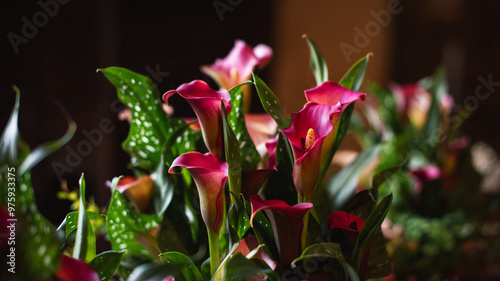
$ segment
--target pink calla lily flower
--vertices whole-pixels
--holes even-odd
[[[210,65],[205,65],[201,67],[201,71],[208,75],[222,88],[228,90],[237,85],[250,79],[251,73],[255,66],[262,68],[269,63],[272,55],[272,50],[268,45],[260,44],[253,48],[247,44],[242,40],[236,40],[233,48],[225,58],[216,60],[214,64]]]
[[[223,145],[222,142],[222,126],[221,103],[221,99],[224,102],[226,113],[229,113],[231,108],[229,101],[230,97],[228,92],[226,90],[216,91],[212,90],[204,81],[196,80],[189,83],[183,84],[175,90],[170,90],[163,95],[163,100],[168,103],[168,100],[172,95],[177,94],[186,99],[194,111],[198,118],[201,128],[204,141],[210,152],[220,157],[222,156]]]
[[[200,199],[200,206],[202,217],[207,228],[212,231],[218,234],[222,225],[223,211],[223,188],[227,180],[228,174],[228,164],[222,161],[212,153],[202,154],[198,152],[188,152],[176,158],[173,162],[168,172],[174,173],[173,167],[179,166],[187,169],[193,178],[197,187]]]
[[[236,253],[240,253],[245,256],[249,255],[251,252],[259,246],[259,243],[256,237],[252,235],[246,237],[241,240],[240,241],[237,247],[232,255],[234,256]],[[274,270],[277,266],[275,262],[261,249],[259,249],[252,258],[257,258],[263,260],[270,268]]]
[[[290,207],[286,202],[279,200],[269,200],[265,201],[258,195],[252,195],[250,198],[252,213],[250,221],[250,224],[253,225],[253,219],[257,212],[264,210],[272,226],[279,255],[280,255],[280,262],[282,266],[290,266],[291,262],[301,254],[301,236],[303,228],[304,217],[309,210],[313,207],[313,203],[300,203]]]
[[[438,179],[442,177],[442,172],[440,168],[436,166],[432,165],[428,165],[418,170],[411,170],[409,171],[414,180],[414,192],[418,194],[422,192],[425,184],[431,181]]]
[[[396,83],[391,83],[389,87],[393,94],[396,101],[397,111],[404,124],[409,121],[413,123],[417,128],[421,129],[425,125],[427,118],[427,114],[430,109],[431,103],[431,95],[426,90],[416,83],[415,84],[400,85]]]
[[[98,281],[100,280],[99,276],[88,264],[83,261],[73,258],[63,254],[61,260],[61,264],[55,275],[58,279],[56,280],[69,281]]]
[[[267,162],[268,168],[271,168],[276,169],[276,149],[279,136],[280,135],[276,135],[273,139],[268,140],[265,144],[267,151],[269,155]]]
[[[139,178],[128,176],[124,177],[120,179],[116,188],[118,192],[125,194],[135,205],[139,211],[143,212],[143,213],[147,211],[150,205],[151,198],[154,190],[154,182],[150,175],[144,175]]]
[[[241,192],[245,198],[249,198],[252,195],[257,194],[266,181],[267,181],[276,170],[269,168],[253,170],[242,170],[242,179]]]
[[[339,102],[342,106],[342,111],[351,103],[360,100],[365,100],[366,94],[353,91],[342,86],[336,83],[330,81],[326,81],[313,88],[304,91],[307,101],[312,102],[319,103],[317,104],[335,105]]]
[[[255,67],[262,68],[270,62],[272,54],[272,49],[268,46],[264,44],[260,44],[253,48],[247,44],[242,40],[236,40],[233,48],[225,58],[216,60],[214,64],[210,65],[203,65],[200,70],[209,76],[218,84],[221,89],[229,90],[235,86],[240,84],[250,79],[252,71]],[[248,112],[250,107],[251,90],[249,85],[242,86],[244,102],[244,112]]]
[[[359,234],[365,221],[353,214],[342,211],[331,212],[327,219],[327,226],[333,236],[333,242],[339,242],[342,246],[342,250],[345,258],[348,259],[352,256],[355,245]],[[361,262],[358,273],[362,281],[366,270],[371,246],[369,246],[364,253]]]
[[[277,124],[274,120],[269,114],[265,113],[258,113],[256,114],[245,114],[245,121],[248,132],[255,146],[261,157],[265,156],[266,148],[265,150],[266,142],[276,136],[276,133],[278,128]]]
[[[291,115],[292,122],[289,128],[279,130],[289,139],[295,159],[295,164],[293,170],[293,178],[296,189],[299,195],[303,197],[307,201],[311,200],[313,195],[322,161],[322,146],[325,139],[333,130],[332,120],[335,114],[341,112],[341,104],[331,105],[318,104],[311,102],[305,105],[303,109],[296,113]]]

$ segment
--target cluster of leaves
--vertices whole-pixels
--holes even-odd
[[[67,134],[59,140],[41,146],[30,153],[28,148],[22,141],[17,130],[17,117],[19,106],[19,95],[10,121],[0,143],[2,164],[0,182],[7,187],[8,168],[15,167],[18,187],[15,192],[18,207],[15,215],[19,222],[18,235],[22,280],[48,279],[54,276],[64,280],[64,258],[69,255],[88,271],[89,276],[98,276],[98,280],[110,280],[115,273],[126,280],[163,280],[170,277],[176,280],[241,280],[249,276],[267,276],[268,280],[297,280],[325,276],[337,280],[356,280],[386,276],[391,270],[381,231],[381,225],[391,205],[392,195],[381,197],[377,205],[378,188],[388,180],[401,164],[390,157],[383,157],[376,169],[369,189],[355,193],[362,170],[393,143],[373,142],[350,164],[330,179],[322,181],[334,155],[348,131],[355,103],[350,104],[344,111],[337,126],[337,133],[325,161],[321,165],[319,181],[313,201],[315,208],[306,216],[302,244],[303,252],[289,264],[278,264],[273,270],[262,259],[252,258],[260,249],[273,260],[278,261],[276,238],[273,233],[274,225],[264,213],[257,213],[250,226],[251,208],[249,200],[241,194],[224,192],[230,199],[225,212],[226,219],[219,237],[221,258],[217,272],[213,276],[209,269],[207,233],[204,227],[195,184],[188,174],[169,174],[168,170],[177,156],[190,151],[205,151],[200,131],[194,130],[183,119],[166,115],[161,105],[157,88],[149,78],[118,66],[98,70],[116,87],[119,99],[131,110],[130,132],[122,147],[131,157],[130,165],[137,178],[147,175],[154,179],[154,195],[146,212],[142,212],[116,188],[120,178],[114,178],[110,184],[112,195],[105,215],[87,210],[85,198],[85,178],[81,177],[78,211],[70,212],[57,230],[38,213],[29,179],[29,170],[47,155],[67,143],[75,131],[75,126],[71,121]],[[230,90],[232,111],[227,115],[223,114],[223,136],[225,147],[225,161],[229,164],[228,185],[241,184],[243,171],[255,169],[261,160],[249,135],[243,114],[242,84]],[[275,155],[277,170],[257,191],[265,199],[281,199],[292,205],[298,202],[292,176],[294,157],[286,137],[280,132]],[[333,241],[325,223],[329,213],[342,210],[365,221],[354,242],[354,247],[347,257],[341,241]],[[254,73],[251,81],[243,84],[253,84],[266,112],[273,117],[279,128],[287,128],[291,122],[282,112],[274,92]],[[357,91],[361,85],[369,58],[369,54],[354,64],[339,82],[340,86]],[[311,53],[311,66],[318,85],[328,79],[328,69],[316,45],[307,37]],[[96,254],[96,233],[91,220],[106,219],[106,230],[112,250]],[[256,236],[259,246],[245,256],[235,251],[241,241],[250,236]],[[8,206],[6,190],[2,188],[2,206]]]

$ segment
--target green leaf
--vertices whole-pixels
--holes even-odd
[[[262,105],[265,111],[274,119],[277,124],[279,128],[285,128],[289,127],[291,123],[291,119],[286,119],[283,115],[279,101],[275,95],[267,85],[256,75],[252,73],[253,81]]]
[[[239,198],[235,198],[235,203],[230,210],[228,215],[230,224],[233,228],[241,241],[245,235],[250,227],[250,223],[249,216],[246,210],[244,203],[245,199],[241,193]],[[231,193],[231,197],[235,195]]]
[[[124,255],[125,255],[126,251],[105,251],[96,256],[89,264],[92,269],[97,272],[101,281],[110,280],[120,264]]]
[[[408,159],[408,139],[403,135],[401,135],[396,138],[390,141],[384,143],[381,148],[379,155],[379,163],[375,169],[373,178],[372,183],[372,192],[376,199],[378,195],[378,188],[383,184],[399,170],[403,169],[403,166],[407,163]]]
[[[354,91],[358,91],[364,78],[365,73],[369,58],[373,54],[369,53],[367,55],[356,62],[346,73],[339,82],[340,85],[346,88],[350,89]]]
[[[377,278],[381,278],[387,276],[391,273],[391,260],[389,257],[386,247],[386,239],[383,235],[382,231],[379,229],[374,235],[372,242],[370,245],[370,252],[368,256],[367,265],[364,275],[364,278],[368,279]]]
[[[267,274],[267,280],[280,280],[278,274],[271,269],[263,260],[255,258],[249,259],[245,258],[241,253],[237,253],[229,260],[227,265],[225,268],[225,280],[238,280],[238,278],[242,278],[258,274]]]
[[[327,242],[310,245],[302,253],[300,257],[296,258],[292,263],[292,267],[295,267],[298,262],[308,259],[314,259],[320,262],[327,259],[331,259],[339,263],[342,267],[347,280],[359,281],[359,278],[356,272],[347,262],[343,256],[341,248],[339,244],[335,243]],[[329,266],[327,270],[332,270]]]
[[[335,138],[331,148],[328,151],[328,156],[324,160],[321,166],[318,178],[318,184],[321,183],[332,160],[336,152],[340,146],[349,128],[351,118],[354,108],[355,102],[351,102],[343,111],[337,126],[337,128],[334,128]],[[368,62],[369,56],[372,54],[369,54],[357,61],[348,71],[342,78],[339,83],[343,87],[356,91],[358,91],[364,76]]]
[[[274,234],[273,230],[272,225],[269,221],[265,216],[263,212],[258,212],[253,219],[253,230],[257,239],[259,243],[264,245],[262,249],[270,258],[274,260],[278,260],[279,256],[277,246],[275,242]],[[251,215],[251,205],[249,201],[245,201],[245,207],[249,215]]]
[[[377,202],[370,190],[366,189],[356,193],[340,210],[354,215],[364,220],[369,216],[375,207]]]
[[[306,38],[310,51],[310,65],[316,80],[316,84],[319,85],[323,82],[327,81],[328,79],[328,69],[326,64],[321,53],[314,42],[306,35],[303,35],[303,38]]]
[[[424,133],[423,138],[428,142],[434,144],[433,149],[434,149],[440,141],[435,138],[439,135],[440,129],[442,116],[440,110],[440,101],[444,95],[448,92],[448,86],[446,80],[446,73],[442,67],[438,67],[430,79],[429,78],[430,86],[429,92],[431,95],[431,105],[427,115],[426,123],[424,129]],[[428,152],[432,154],[432,151]]]
[[[279,199],[284,201],[291,205],[297,204],[297,193],[294,186],[292,175],[294,163],[294,158],[290,144],[287,138],[280,132],[279,133],[276,149],[276,166],[279,173],[274,173],[268,181],[263,190],[266,200],[275,199]]]
[[[358,155],[354,161],[340,171],[327,183],[323,194],[319,194],[318,198],[324,198],[326,205],[332,204],[331,208],[321,208],[322,210],[328,212],[322,215],[327,215],[331,212],[340,209],[351,197],[354,193],[358,185],[359,178],[364,168],[373,161],[380,151],[380,145],[376,145],[367,148]]]
[[[377,111],[382,122],[388,127],[387,129],[391,130],[394,134],[398,134],[402,133],[404,129],[398,114],[397,109],[396,102],[394,94],[384,89],[377,85],[372,83],[368,85],[369,91],[374,94],[377,98]]]
[[[336,259],[340,261],[345,261],[340,245],[336,243],[324,242],[326,243],[319,243],[311,245],[303,250],[302,254],[294,260],[292,262],[292,269],[296,263],[302,260],[312,258],[331,258]]]
[[[152,170],[160,163],[161,157],[161,147],[179,126],[184,125],[184,121],[178,118],[167,117],[162,108],[158,91],[154,83],[147,77],[124,68],[114,67],[110,67],[103,69],[97,69],[116,87],[119,99],[131,110],[132,119],[130,126],[130,130],[127,138],[122,145],[125,151],[130,154],[132,166]]]
[[[15,277],[19,280],[29,280],[50,279],[59,266],[61,255],[60,250],[64,242],[64,232],[56,230],[54,226],[40,214],[37,207],[31,182],[29,169],[25,170],[21,175],[19,167],[29,156],[29,149],[20,136],[18,128],[18,117],[20,94],[18,88],[14,87],[16,94],[16,101],[9,120],[0,140],[0,187],[0,204],[7,210],[9,217],[5,225],[15,225],[16,231],[16,249],[15,253],[16,259]],[[5,270],[0,271],[0,279],[7,280],[12,279],[12,273],[7,271],[7,266],[4,266]],[[31,159],[37,159],[25,168],[35,164],[42,158],[32,156]],[[57,144],[61,146],[66,142],[61,141]],[[11,253],[6,251],[6,255]]]
[[[228,164],[228,178],[229,190],[234,194],[240,194],[241,190],[241,157],[239,148],[239,144],[233,131],[229,125],[228,122],[224,104],[221,99],[222,120],[223,124],[223,129],[224,145],[226,161]]]
[[[362,227],[357,240],[355,246],[353,250],[353,255],[351,256],[350,263],[355,266],[358,270],[365,252],[375,236],[380,230],[381,225],[386,216],[391,204],[392,200],[392,194],[390,194],[381,201],[369,216],[366,220]]]
[[[236,135],[236,137],[240,145],[240,151],[241,155],[244,155],[241,164],[243,170],[250,170],[255,169],[260,160],[260,156],[253,142],[247,129],[244,114],[243,115],[244,110],[242,86],[253,83],[249,81],[236,86],[229,90],[231,107],[231,110],[227,117],[228,122],[231,128]]]
[[[160,259],[163,263],[162,264],[154,263],[146,263],[135,268],[127,280],[128,281],[161,281],[168,277],[173,277],[177,281],[203,281],[205,280],[199,270],[191,260],[183,254],[176,252],[168,252],[160,254]]]
[[[153,258],[152,254],[140,243],[136,240],[140,238],[140,233],[146,233],[151,229],[158,226],[159,217],[155,215],[142,214],[135,211],[135,210],[122,194],[118,192],[115,188],[118,182],[119,178],[114,178],[112,182],[113,189],[114,191],[111,197],[111,201],[108,208],[106,226],[111,244],[113,250],[119,251],[123,250],[127,250],[128,254],[133,255],[141,255]]]
[[[75,244],[73,252],[73,257],[80,260],[84,261],[86,260],[88,244],[89,228],[89,221],[86,214],[85,201],[85,181],[83,173],[80,179],[80,193],[78,219],[78,225],[76,235]]]
[[[58,230],[64,230],[66,234],[65,238],[67,239],[68,237],[71,233],[72,232],[77,229],[77,226],[79,213],[78,211],[74,211],[67,214],[65,218],[61,224],[58,228]],[[103,217],[105,216],[91,211],[86,210],[87,216],[89,220],[95,219],[99,217]]]

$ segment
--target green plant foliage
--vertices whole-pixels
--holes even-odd
[[[249,134],[247,129],[243,112],[244,110],[242,86],[253,83],[249,81],[229,89],[231,108],[231,110],[227,117],[228,122],[236,137],[240,146],[240,154],[245,156],[241,160],[241,166],[243,170],[248,170],[255,169],[260,160],[260,156]]]
[[[326,217],[331,212],[340,209],[353,195],[358,185],[359,178],[364,168],[376,158],[380,150],[380,145],[376,145],[363,150],[352,163],[345,167],[328,181],[324,189],[319,191],[317,197],[319,205],[322,205],[322,217]]]
[[[254,84],[262,105],[265,111],[274,119],[277,124],[279,128],[286,128],[290,126],[292,120],[284,118],[282,111],[279,101],[275,95],[269,87],[256,75],[252,73],[253,81]]]
[[[125,250],[121,251],[106,251],[101,253],[94,258],[89,264],[95,272],[97,272],[99,276],[101,281],[110,280],[120,264],[121,261],[126,252]]]
[[[380,233],[380,227],[388,212],[392,201],[392,194],[384,198],[376,207],[366,220],[359,234],[355,245],[353,251],[350,261],[354,268],[359,269],[360,264],[364,254],[367,249],[372,242],[377,233]],[[386,259],[383,264],[380,265],[380,268],[386,267]]]
[[[227,265],[225,268],[225,276],[224,280],[228,280],[234,281],[245,280],[245,277],[249,277],[253,275],[259,274],[267,274],[267,280],[274,281],[280,280],[278,277],[277,273],[272,270],[263,260],[259,259],[249,259],[245,257],[240,253],[237,253],[229,260]]]
[[[153,82],[147,77],[124,68],[114,67],[110,67],[103,69],[99,69],[113,85],[117,89],[118,97],[131,111],[132,116],[129,134],[126,140],[122,144],[125,151],[130,154],[132,166],[143,168],[149,170],[154,170],[160,162],[161,158],[161,148],[165,141],[169,139],[178,128],[184,125],[184,121],[178,118],[167,117],[161,106],[158,91]],[[180,139],[177,143],[182,144],[189,139],[190,134],[180,135]]]
[[[147,235],[147,232],[153,228],[159,226],[159,218],[155,215],[142,214],[137,212],[125,198],[125,197],[114,188],[111,189],[114,189],[108,209],[106,226],[108,231],[108,235],[111,243],[112,249],[116,251],[127,250],[127,253],[131,255],[142,255],[152,258],[154,257],[150,251],[143,245],[136,240],[141,236],[146,239]],[[118,178],[113,179],[112,186],[116,186],[118,182]]]
[[[328,69],[326,64],[321,53],[316,45],[307,35],[303,35],[303,36],[307,41],[309,47],[310,53],[310,66],[313,72],[316,82],[317,86],[324,82],[328,80]]]
[[[16,102],[9,120],[0,140],[0,183],[2,187],[0,191],[0,204],[7,210],[9,218],[14,221],[7,221],[8,225],[15,225],[16,231],[15,248],[16,262],[15,275],[20,280],[34,280],[50,278],[58,268],[61,254],[59,250],[63,244],[64,238],[64,233],[58,230],[47,220],[38,211],[30,178],[30,169],[53,151],[65,145],[72,136],[75,130],[75,125],[71,122],[65,135],[58,140],[41,145],[32,152],[22,139],[18,129],[18,123],[20,94],[18,88],[14,87],[16,94]],[[6,270],[0,274],[4,280],[12,278],[11,273]]]
[[[181,253],[175,252],[169,252],[160,254],[161,264],[157,263],[147,263],[136,267],[127,280],[128,281],[161,281],[168,277],[172,277],[176,280],[185,281],[202,281],[206,280],[198,269],[190,259]]]

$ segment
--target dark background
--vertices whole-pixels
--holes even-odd
[[[161,94],[193,79],[211,80],[198,70],[201,64],[210,64],[217,58],[225,57],[238,37],[253,45],[265,43],[273,47],[277,61],[259,74],[274,89],[279,89],[286,79],[278,79],[278,74],[291,75],[297,71],[293,68],[280,69],[280,61],[290,60],[279,55],[291,50],[304,60],[308,60],[307,48],[300,36],[304,33],[315,34],[315,41],[332,38],[333,46],[320,46],[328,59],[328,53],[340,53],[339,42],[353,38],[353,26],[361,26],[373,19],[368,12],[357,12],[357,8],[349,10],[350,21],[333,25],[326,25],[313,13],[304,15],[311,24],[292,34],[296,41],[283,43],[287,23],[293,23],[296,17],[282,5],[293,5],[300,1],[219,1],[233,4],[232,10],[224,11],[222,21],[211,1],[89,1],[73,0],[63,4],[58,3],[59,10],[24,43],[19,45],[19,53],[15,52],[8,38],[10,31],[22,37],[23,17],[33,23],[33,18],[42,8],[37,1],[12,1],[2,6],[0,84],[0,127],[4,127],[14,103],[13,83],[21,89],[20,131],[23,137],[32,148],[42,143],[62,136],[67,127],[60,105],[68,112],[78,125],[77,133],[69,144],[43,161],[32,171],[37,200],[42,213],[56,224],[63,220],[70,203],[56,199],[56,193],[60,188],[60,182],[52,167],[55,162],[65,164],[68,148],[76,149],[79,142],[86,139],[82,131],[99,129],[99,123],[105,118],[110,118],[114,130],[110,133],[104,133],[102,143],[93,147],[89,155],[82,157],[82,162],[64,175],[70,189],[78,187],[78,179],[84,171],[89,195],[95,197],[98,206],[105,206],[110,196],[104,182],[116,176],[130,173],[127,168],[128,157],[121,149],[121,143],[126,137],[129,124],[118,120],[114,104],[116,93],[112,85],[95,69],[110,66],[120,66],[147,75],[151,69],[166,73],[157,84]],[[430,74],[440,62],[447,68],[451,94],[457,104],[462,104],[480,83],[479,75],[500,82],[500,24],[498,14],[500,3],[496,1],[400,1],[405,10],[396,15],[384,31],[384,36],[373,38],[374,43],[383,42],[390,55],[390,60],[380,56],[368,70],[367,77],[383,85],[392,80],[402,83],[410,83]],[[488,99],[479,103],[477,108],[461,129],[473,140],[483,140],[500,152],[498,137],[500,87],[496,87]],[[386,6],[386,1],[323,1],[308,1],[312,10],[336,2],[370,9],[371,5]],[[175,114],[181,115],[191,114],[180,107]],[[331,17],[342,14],[343,10],[334,10]],[[296,67],[305,70],[309,66],[304,63]],[[328,61],[330,66],[346,62]],[[345,40],[338,36],[341,32],[346,35]],[[305,80],[312,81],[310,72]],[[293,98],[282,94],[282,99]],[[381,68],[384,75],[378,75]],[[259,111],[258,105],[252,107]]]

